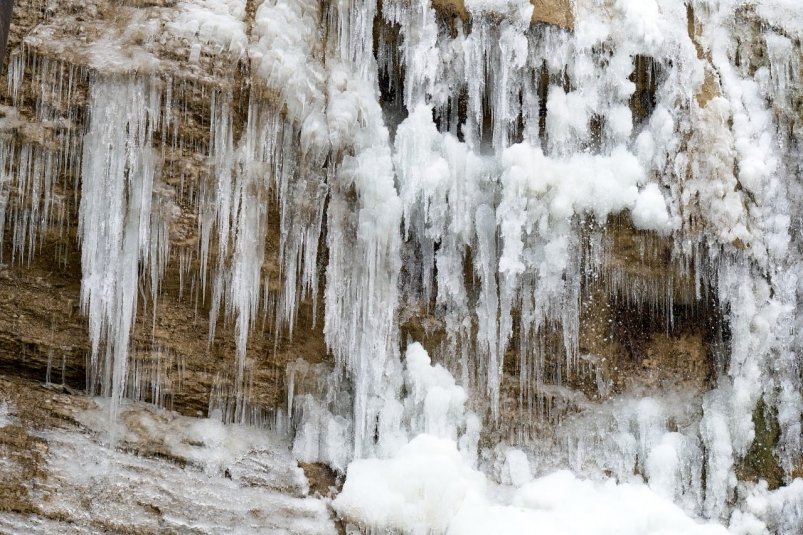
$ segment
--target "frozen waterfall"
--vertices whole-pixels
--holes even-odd
[[[796,0],[185,0],[53,2],[17,0],[0,125],[0,261],[23,271],[47,254],[66,271],[80,246],[80,294],[76,305],[87,327],[86,391],[108,398],[110,448],[115,446],[117,422],[131,399],[160,405],[180,393],[187,360],[202,359],[204,415],[285,435],[298,462],[325,464],[346,478],[331,510],[353,529],[410,533],[798,533],[803,528],[803,6]],[[171,346],[171,331],[192,324],[188,342]]]

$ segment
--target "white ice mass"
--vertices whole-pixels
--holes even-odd
[[[643,483],[617,483],[611,479],[601,482],[579,479],[568,470],[561,470],[533,480],[527,456],[519,449],[509,449],[504,452],[500,479],[505,485],[494,484],[475,466],[479,426],[474,415],[465,408],[466,394],[440,365],[431,366],[426,351],[417,343],[408,347],[405,358],[407,397],[402,400],[404,418],[393,427],[404,431],[408,422],[415,436],[384,458],[355,460],[348,466],[345,486],[333,503],[335,510],[344,518],[369,531],[392,530],[405,533],[507,534],[528,533],[559,534],[700,534],[727,534],[723,526],[699,524],[687,516],[682,509]]]

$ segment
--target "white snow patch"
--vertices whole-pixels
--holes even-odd
[[[782,28],[788,32],[800,36],[803,32],[803,12],[799,0],[761,0],[754,3],[758,13],[773,25]]]
[[[179,3],[177,7],[179,11],[175,19],[168,24],[168,29],[176,35],[186,38],[190,41],[218,47],[220,51],[228,51],[237,56],[244,54],[248,41],[245,31],[245,0],[193,0]]]
[[[646,185],[639,195],[632,210],[631,216],[634,224],[637,228],[648,230],[653,230],[664,233],[672,228],[670,217],[667,209],[666,202],[657,184],[651,183]]]
[[[355,460],[348,467],[343,491],[333,502],[334,509],[342,518],[371,532],[398,531],[406,533],[501,534],[529,533],[538,525],[538,534],[609,535],[711,535],[728,533],[721,525],[699,523],[672,502],[679,485],[679,473],[687,471],[680,457],[687,446],[683,435],[664,432],[666,416],[663,405],[650,397],[623,405],[638,430],[630,445],[640,456],[647,457],[646,469],[654,479],[649,487],[634,476],[630,481],[618,483],[612,478],[599,482],[581,479],[565,469],[533,480],[529,458],[523,451],[513,448],[497,449],[502,456],[500,485],[488,480],[485,474],[476,468],[476,448],[467,447],[463,439],[455,440],[454,435],[465,415],[465,395],[448,372],[439,366],[432,366],[426,351],[418,343],[409,345],[407,352],[407,389],[410,394],[404,401],[405,422],[419,422],[411,427],[419,433],[385,458]]]
[[[536,525],[539,534],[608,535],[714,535],[727,533],[724,527],[712,524],[701,524],[687,516],[679,507],[641,484],[618,484],[612,480],[597,482],[579,479],[568,471],[560,471],[519,486],[506,499],[504,490],[487,481],[486,477],[467,462],[453,441],[423,434],[416,437],[389,460],[370,459],[355,461],[349,467],[343,491],[333,502],[334,508],[342,517],[369,530],[399,530],[407,533],[500,534],[531,533]]]

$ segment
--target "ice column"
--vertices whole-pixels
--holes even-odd
[[[91,89],[89,129],[84,139],[79,234],[82,245],[82,269],[81,306],[88,318],[91,344],[91,362],[90,387],[112,397],[111,421],[115,420],[118,405],[123,394],[127,371],[129,343],[137,305],[139,265],[146,265],[151,249],[151,206],[155,167],[155,158],[151,144],[153,134],[158,125],[160,93],[156,80],[136,77],[127,79],[109,78],[96,80]]]

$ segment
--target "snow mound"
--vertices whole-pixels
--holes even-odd
[[[570,471],[559,471],[514,488],[498,487],[487,481],[485,475],[472,467],[453,441],[421,433],[390,458],[358,460],[349,466],[343,491],[332,503],[340,517],[371,531],[397,530],[407,533],[445,533],[465,535],[494,533],[499,534],[537,533],[541,535],[561,534],[586,535],[712,535],[728,533],[723,526],[709,524],[701,524],[686,515],[680,508],[641,484],[618,484],[614,481],[594,482],[577,478]]]

